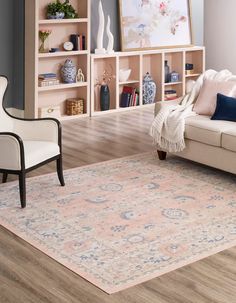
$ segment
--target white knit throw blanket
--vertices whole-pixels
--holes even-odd
[[[184,130],[185,132],[185,118],[196,115],[192,110],[195,102],[199,94],[201,88],[205,79],[212,79],[222,81],[236,81],[236,76],[232,76],[232,73],[227,70],[223,70],[219,72],[212,70],[208,70],[200,76],[197,80],[192,89],[190,93],[184,96],[179,105],[175,105],[163,106],[153,121],[149,132],[152,137],[154,142],[160,150],[171,152],[179,152],[185,149]]]

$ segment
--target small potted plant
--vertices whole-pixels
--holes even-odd
[[[47,10],[47,18],[50,19],[70,19],[77,18],[78,16],[78,15],[73,7],[69,2],[69,0],[65,0],[64,2],[59,1],[61,0],[56,0],[56,1],[49,4],[48,3]]]

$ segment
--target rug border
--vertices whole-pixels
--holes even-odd
[[[101,282],[89,274],[80,269],[76,266],[74,266],[68,262],[60,261],[60,256],[55,258],[55,254],[49,252],[45,246],[35,241],[30,239],[22,232],[13,227],[7,222],[0,218],[0,224],[6,229],[17,237],[21,239],[39,251],[43,253],[49,257],[54,261],[65,267],[79,276],[94,286],[98,288],[102,291],[108,294],[113,294],[119,292],[146,282],[159,277],[165,274],[192,264],[199,261],[236,246],[236,240],[231,243],[224,244],[219,247],[206,252],[201,254],[197,256],[181,262],[181,266],[177,265],[172,265],[167,269],[160,270],[158,275],[153,273],[142,278],[136,279],[136,283],[132,282],[126,283],[123,286],[109,287],[104,286]],[[64,172],[69,172],[80,169],[86,168],[90,166],[98,166],[103,165],[107,163],[114,162],[118,162],[121,160],[132,158],[135,158],[141,155],[144,156],[147,154],[157,157],[157,163],[160,162],[154,151],[147,151],[149,152],[139,153],[132,155],[118,158],[95,163],[85,165],[65,170]],[[54,172],[46,174],[27,178],[27,180],[33,180],[41,177],[48,177],[57,174]],[[6,184],[2,184],[1,183],[2,187],[7,187],[12,186],[13,183],[17,183],[17,181],[12,181]]]
[[[232,248],[236,246],[236,239],[234,242],[225,244],[220,247],[214,249],[210,251],[201,254],[196,257],[191,258],[185,261],[181,262],[181,266],[177,265],[172,265],[167,269],[160,270],[158,275],[157,273],[148,275],[142,278],[137,279],[135,283],[133,282],[126,283],[122,286],[112,287],[107,287],[103,285],[95,278],[89,274],[81,270],[77,267],[70,264],[69,262],[61,261],[55,258],[54,254],[50,252],[46,249],[44,245],[36,243],[36,241],[28,240],[27,236],[23,235],[21,231],[16,233],[16,229],[11,227],[8,223],[0,221],[0,225],[1,225],[9,231],[35,248],[49,257],[54,261],[65,267],[79,276],[94,286],[98,288],[109,295],[125,290],[131,287],[137,286],[140,284],[144,283],[168,273],[194,263],[215,255],[228,249]]]

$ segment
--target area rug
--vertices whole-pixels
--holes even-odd
[[[66,187],[59,187],[56,174],[27,179],[27,191],[28,199],[27,208],[22,210],[19,206],[18,182],[0,185],[0,223],[12,232],[101,289],[110,294],[141,283],[236,245],[236,196],[235,191],[236,177],[232,175],[173,157],[161,163],[153,152],[134,156],[65,171]]]

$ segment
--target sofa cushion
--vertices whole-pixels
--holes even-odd
[[[222,142],[222,132],[225,132],[235,127],[235,122],[224,121],[210,120],[212,119],[208,116],[204,116],[198,115],[200,116],[195,116],[187,118],[185,122],[185,138],[189,139],[210,145],[214,146],[221,147]]]
[[[234,89],[235,85],[235,81],[222,81],[209,79],[205,79],[199,95],[193,109],[197,114],[203,115],[207,115],[211,116],[214,114],[216,107],[217,93],[219,93],[230,96],[231,94]]]
[[[37,141],[23,141],[25,154],[25,169],[30,168],[36,165],[60,154],[59,145],[55,143],[51,142]]]
[[[228,130],[223,132],[222,135],[222,147],[226,149],[231,151],[236,152],[236,122],[235,124],[235,128],[233,129]]]

